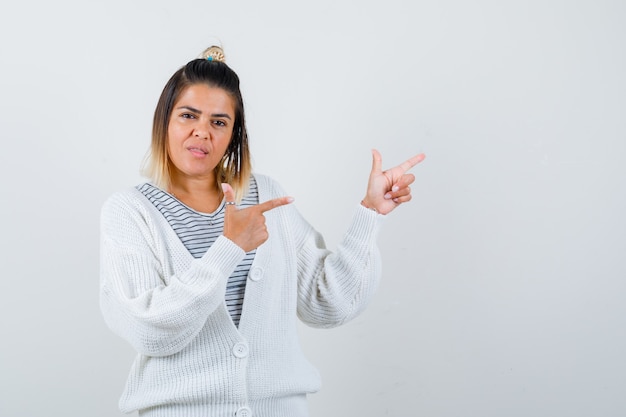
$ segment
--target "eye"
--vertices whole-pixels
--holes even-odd
[[[195,117],[195,115],[190,113],[184,113],[179,116],[185,119],[194,119]]]
[[[225,127],[226,125],[226,123],[222,120],[214,120],[213,123],[214,124],[217,126],[221,127]]]

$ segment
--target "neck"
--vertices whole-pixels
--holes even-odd
[[[168,191],[183,203],[197,211],[210,213],[216,210],[219,206],[223,197],[221,189],[216,183],[214,179],[204,178],[200,179],[192,178],[171,178],[171,184]]]

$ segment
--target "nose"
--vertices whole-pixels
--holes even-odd
[[[197,126],[194,130],[194,136],[200,139],[207,139],[208,137],[208,129],[204,127],[200,126]]]
[[[194,136],[200,139],[207,139],[209,136],[209,127],[208,123],[204,123],[200,121],[197,121],[199,122],[195,125],[194,132]]]

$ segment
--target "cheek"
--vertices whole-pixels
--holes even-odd
[[[176,148],[180,146],[184,140],[182,135],[181,129],[177,129],[176,127],[170,127],[168,130],[166,142],[167,144],[167,148],[171,150],[176,150]]]
[[[234,138],[233,135],[233,130],[232,128],[229,132],[224,135],[224,141],[226,148]]]
[[[166,150],[168,157],[168,159],[175,159],[178,153],[179,154],[180,153],[176,145],[176,140],[171,140],[172,136],[168,134],[168,138],[166,140]]]

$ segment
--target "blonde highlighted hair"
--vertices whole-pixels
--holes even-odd
[[[172,166],[167,149],[167,134],[170,120],[174,105],[183,91],[192,85],[201,84],[223,89],[233,99],[235,106],[235,118],[232,137],[228,147],[221,161],[215,168],[216,188],[221,192],[220,183],[229,183],[234,190],[237,202],[240,202],[247,192],[252,170],[245,119],[244,106],[239,84],[239,77],[227,64],[220,60],[199,58],[191,61],[174,73],[165,86],[158,101],[154,114],[151,145],[142,169],[143,174],[150,178],[155,185],[164,190],[169,190],[171,183],[170,175]]]

